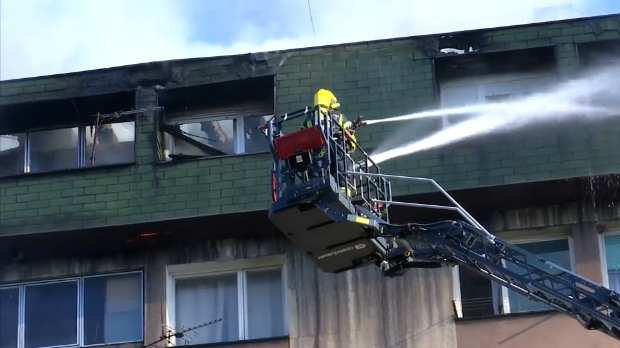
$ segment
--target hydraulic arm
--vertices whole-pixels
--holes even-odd
[[[379,266],[386,277],[403,276],[410,268],[424,268],[461,266],[471,270],[509,289],[547,305],[577,320],[587,329],[600,331],[620,341],[620,295],[615,292],[500,239],[490,233],[467,212],[442,188],[433,179],[388,175],[382,174],[366,153],[359,149],[363,158],[353,167],[333,166],[334,161],[349,160],[338,154],[339,143],[332,135],[329,125],[303,130],[283,136],[281,128],[270,121],[263,129],[270,142],[274,161],[272,176],[273,202],[269,210],[269,218],[295,246],[302,250],[325,272],[337,273],[372,264]],[[433,205],[392,201],[390,179],[411,180],[431,184],[452,202],[453,206]],[[392,224],[386,209],[391,205],[397,205],[457,211],[466,221],[442,221],[430,224]],[[339,186],[343,179],[355,190],[353,195],[341,192]],[[305,115],[314,109],[308,108],[294,113],[295,117]]]

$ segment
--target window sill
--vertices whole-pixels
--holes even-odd
[[[17,179],[27,177],[32,177],[50,175],[60,175],[72,173],[86,172],[99,170],[103,169],[120,168],[129,167],[134,165],[138,162],[135,161],[104,165],[89,167],[83,167],[67,169],[50,171],[29,173],[24,173],[12,175],[0,176],[0,181],[5,180]]]
[[[219,343],[197,344],[188,344],[183,346],[186,346],[196,348],[206,348],[217,347],[224,348],[229,347],[233,348],[238,347],[240,348],[250,346],[254,344],[266,343],[271,342],[275,343],[284,341],[288,342],[290,336],[281,336],[277,337],[263,338],[259,339],[245,340],[226,342]]]
[[[94,345],[82,346],[82,348],[135,348],[140,348],[144,347],[142,341],[135,341],[137,342],[118,343],[100,344]]]
[[[533,311],[512,313],[493,315],[462,318],[455,318],[455,322],[463,322],[483,320],[494,320],[506,318],[524,317],[528,317],[546,315],[555,313],[559,313],[558,311],[551,309],[547,309],[545,310]]]
[[[228,158],[243,157],[247,157],[263,155],[271,153],[268,151],[261,152],[246,153],[238,154],[224,155],[218,156],[198,157],[192,158],[163,161],[155,162],[154,165],[167,165],[199,161],[206,160],[223,159]]]

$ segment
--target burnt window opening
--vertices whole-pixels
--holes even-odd
[[[419,47],[426,56],[432,58],[446,56],[450,56],[475,53],[481,50],[481,44],[482,40],[481,33],[476,31],[472,31],[466,32],[424,37],[419,38]]]
[[[440,82],[461,78],[471,77],[483,75],[512,73],[547,70],[554,70],[556,62],[554,47],[542,47],[536,48],[484,53],[477,53],[438,57],[434,59],[437,80]]]
[[[587,68],[599,68],[611,65],[620,66],[620,40],[616,39],[617,40],[607,40],[584,43],[577,44],[577,48],[580,65]]]
[[[437,81],[440,92],[441,108],[455,108],[487,103],[504,102],[512,101],[543,90],[556,82],[554,71],[555,63],[555,54],[553,48],[541,48],[509,51],[436,58],[435,62]],[[474,115],[460,115],[442,116],[442,127],[445,128],[474,116]]]
[[[10,176],[31,173],[44,173],[86,167],[101,166],[126,163],[132,163],[135,159],[135,114],[126,115],[121,112],[132,110],[135,104],[135,92],[128,92],[97,96],[0,106],[0,164],[0,176]]]
[[[161,131],[158,152],[158,160],[163,161],[251,153],[268,152],[268,144],[258,127],[273,117],[275,107],[274,76],[261,77],[169,90],[160,93],[159,102],[165,111],[159,125]]]

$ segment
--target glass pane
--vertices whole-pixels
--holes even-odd
[[[264,152],[269,151],[269,144],[266,139],[264,134],[258,129],[259,126],[267,122],[272,116],[259,116],[257,117],[248,117],[244,118],[245,144],[245,153],[251,153]]]
[[[548,241],[518,244],[517,246],[546,260],[567,269],[571,270],[571,265],[568,239]],[[522,312],[537,311],[551,309],[551,307],[545,304],[531,300],[524,296],[509,289],[508,291],[511,313]],[[534,266],[545,270],[554,274],[560,272],[550,268],[533,258],[528,258],[527,262]],[[524,270],[508,264],[507,268],[519,274],[523,274]]]
[[[176,314],[176,328],[187,328],[203,324],[207,322],[221,318],[223,321],[192,331],[190,344],[199,344],[234,341],[239,339],[239,315],[238,298],[237,273],[225,275],[190,279],[176,280],[176,304],[175,308]],[[177,345],[186,343],[181,340]],[[193,333],[197,333],[194,338]]]
[[[609,284],[610,289],[620,292],[620,235],[613,236],[604,236],[604,244]]]
[[[282,273],[281,269],[274,269],[276,270],[248,272],[246,276],[247,300],[247,315],[248,339],[252,339],[283,336],[286,335],[284,322],[285,318],[284,313],[284,303],[285,299],[283,295]]]
[[[25,348],[35,348],[75,344],[77,344],[77,313],[78,281],[72,281],[70,282],[65,282],[26,286],[25,291]]]
[[[84,344],[88,345],[97,344],[108,344],[141,341],[143,328],[142,321],[142,277],[140,273],[105,276],[89,277],[84,279]]]
[[[218,150],[224,154],[235,154],[235,136],[234,138],[236,124],[236,120],[219,120],[215,121],[205,121],[197,123],[191,123],[180,125],[181,132],[185,139],[175,138],[175,147],[173,154],[179,155],[204,156],[209,156],[213,155],[212,150],[210,153],[209,148]]]
[[[78,128],[66,128],[55,130],[34,132],[29,133],[30,147],[30,160],[29,164],[30,172],[44,172],[76,168],[78,165]]]
[[[25,150],[25,134],[11,134],[9,135],[0,135],[0,164],[0,176],[4,176],[21,174],[24,172]]]
[[[0,348],[16,348],[18,341],[18,324],[19,288],[9,288],[7,289],[0,289]]]
[[[135,122],[128,122],[100,125],[98,130],[95,133],[95,127],[88,126],[85,130],[86,146],[84,154],[84,162],[86,166],[96,166],[107,165],[131,162],[135,160]],[[96,134],[96,144],[93,149],[93,143]]]

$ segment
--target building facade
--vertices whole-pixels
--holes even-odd
[[[593,67],[616,64],[620,48],[620,15],[576,20],[277,52],[151,63],[0,83],[0,348],[84,347],[98,345],[132,347],[188,344],[223,347],[504,347],[620,347],[620,342],[586,330],[575,321],[460,269],[413,270],[402,278],[386,279],[372,266],[338,275],[322,274],[306,256],[291,246],[268,221],[270,157],[263,137],[255,128],[271,116],[307,107],[318,87],[334,90],[345,112],[373,120],[442,106],[451,107],[531,93]],[[473,139],[388,161],[381,165],[385,173],[434,178],[477,219],[497,235],[610,288],[620,290],[620,237],[615,194],[618,190],[620,121],[613,118],[586,124],[566,123],[534,127]],[[412,141],[447,128],[460,120],[449,117],[367,126],[358,137],[366,151],[393,145],[404,131]],[[426,186],[394,181],[394,198],[408,202],[439,202],[438,194]],[[444,218],[437,213],[395,208],[391,216],[400,221]],[[179,337],[161,339],[177,331]]]

